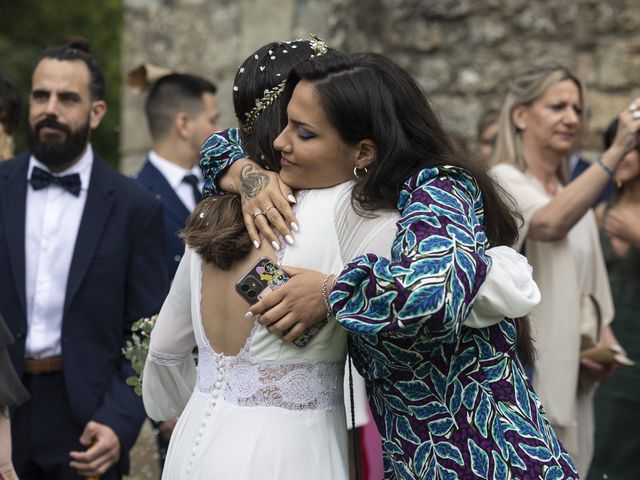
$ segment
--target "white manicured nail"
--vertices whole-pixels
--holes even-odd
[[[290,245],[292,245],[294,244],[294,240],[290,235],[286,235],[285,238],[286,242]]]
[[[253,243],[254,246],[257,250],[260,246],[260,243],[256,240],[254,240]]]
[[[249,311],[245,313],[245,318],[251,318],[253,315],[253,313]]]
[[[271,242],[271,244],[274,249],[275,250],[279,250],[280,246],[275,240]]]
[[[291,225],[291,227],[295,232],[299,232],[299,228],[297,224],[295,222],[291,222],[290,227]]]
[[[296,199],[295,198],[292,194],[291,194],[287,196],[288,200],[292,203],[297,203]]]

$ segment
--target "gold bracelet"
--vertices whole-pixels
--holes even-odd
[[[322,295],[324,304],[325,306],[327,319],[328,318],[332,316],[332,312],[331,305],[330,305],[327,293],[327,287],[328,281],[331,277],[335,277],[335,275],[331,274],[324,276],[322,287]]]

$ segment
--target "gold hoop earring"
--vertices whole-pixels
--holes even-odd
[[[353,170],[353,174],[358,180],[362,180],[366,175],[368,173],[368,169],[366,167],[362,168],[358,168],[356,165]],[[364,172],[364,173],[361,177],[358,173],[358,170],[363,170]]]

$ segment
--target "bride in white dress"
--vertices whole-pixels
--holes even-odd
[[[253,319],[244,318],[248,305],[235,291],[235,283],[258,258],[266,254],[282,264],[339,274],[345,263],[362,252],[389,255],[396,228],[397,212],[384,212],[374,218],[363,218],[353,211],[350,200],[352,181],[334,187],[300,192],[297,213],[301,228],[294,245],[281,248],[276,254],[267,244],[235,262],[230,270],[224,271],[202,261],[200,255],[187,248],[152,334],[150,349],[143,376],[143,399],[148,415],[156,421],[180,417],[172,436],[163,474],[165,479],[348,479],[345,413],[343,399],[343,375],[347,333],[332,319],[304,349],[285,343]],[[499,321],[505,314],[516,316],[537,302],[538,298],[528,267],[516,253],[504,246],[489,250],[494,261],[466,325],[481,327]],[[198,346],[197,368],[191,351]],[[243,342],[242,331],[249,335]]]
[[[172,436],[163,475],[167,479],[205,478],[254,479],[348,479],[345,411],[343,403],[343,374],[347,332],[331,320],[304,349],[285,343],[253,319],[244,318],[249,305],[235,292],[235,283],[261,255],[275,257],[273,250],[264,242],[260,250],[253,250],[226,272],[204,263],[200,255],[187,248],[152,334],[150,349],[143,377],[143,398],[148,415],[156,420],[180,417]],[[396,212],[386,212],[375,218],[362,218],[352,210],[350,198],[352,181],[330,188],[299,193],[297,214],[301,227],[295,243],[276,252],[278,263],[339,274],[344,264],[359,253],[370,252],[388,256],[395,233]],[[251,332],[244,343],[239,332],[224,332],[235,324]],[[196,344],[199,350],[197,369],[191,353]]]
[[[338,275],[347,262],[365,252],[389,258],[399,212],[386,210],[373,217],[362,217],[354,211],[351,199],[353,165],[340,165],[355,146],[341,144],[337,133],[318,109],[303,108],[288,115],[315,127],[319,140],[342,153],[322,159],[321,175],[303,175],[304,183],[293,188],[319,188],[298,192],[296,213],[300,228],[294,245],[284,245],[277,252],[265,241],[259,248],[231,249],[229,266],[214,262],[208,250],[187,240],[187,247],[152,334],[149,353],[143,375],[143,399],[148,415],[157,421],[180,417],[172,436],[163,473],[164,479],[272,479],[347,480],[348,472],[345,412],[343,398],[343,374],[346,352],[346,333],[332,318],[303,349],[283,342],[254,319],[245,317],[249,305],[235,292],[235,284],[259,257],[268,256],[285,265],[315,270]],[[495,324],[505,316],[519,318],[539,302],[539,295],[526,261],[505,246],[489,250],[493,263],[465,325],[478,327]],[[192,221],[207,227],[214,238],[220,232],[213,227],[230,212],[222,207],[227,200],[206,199],[197,208]],[[235,222],[238,231],[232,241],[241,241],[246,235],[238,201]],[[299,168],[311,168],[318,159],[312,154],[307,159],[296,157]],[[198,350],[197,368],[192,353],[196,346]]]

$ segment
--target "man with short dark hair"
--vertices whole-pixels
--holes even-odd
[[[9,349],[13,362],[32,398],[16,410],[13,419],[14,463],[20,479],[99,477],[103,480],[120,477],[128,470],[128,452],[136,439],[144,417],[142,401],[124,381],[134,372],[120,352],[136,319],[158,312],[168,289],[163,240],[162,203],[132,181],[112,170],[95,154],[88,140],[106,113],[104,77],[94,58],[79,44],[45,50],[33,72],[29,108],[29,150],[0,165],[0,266],[0,309],[16,341]]]
[[[203,78],[188,74],[173,73],[160,78],[152,85],[146,100],[145,109],[153,146],[141,171],[135,176],[136,180],[158,196],[162,200],[164,207],[165,239],[167,250],[166,260],[170,277],[174,275],[184,250],[184,245],[178,235],[184,226],[189,215],[201,198],[202,177],[198,164],[200,148],[207,137],[218,129],[219,112],[215,95],[216,86]]]

